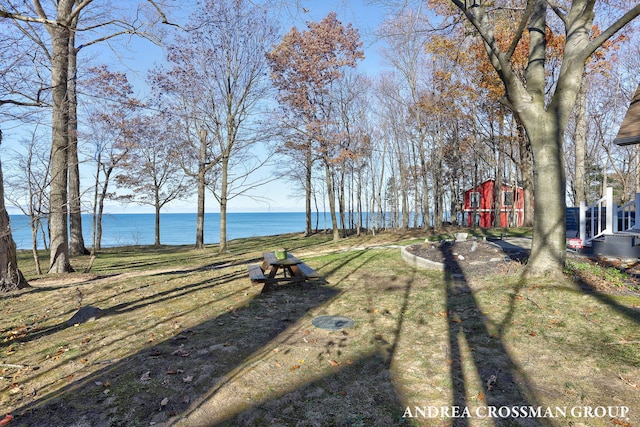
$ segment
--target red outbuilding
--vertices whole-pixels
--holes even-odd
[[[524,220],[524,190],[520,187],[515,188],[506,184],[502,184],[499,197],[496,201],[495,192],[495,180],[487,180],[475,188],[465,191],[464,196],[464,222],[469,226],[478,226],[484,228],[489,228],[493,226],[496,213],[500,212],[500,227],[518,227],[522,225]],[[500,205],[499,207],[495,206],[497,201]]]

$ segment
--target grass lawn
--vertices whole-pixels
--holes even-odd
[[[420,233],[385,233],[375,236],[351,237],[335,243],[326,234],[306,238],[296,234],[231,241],[228,254],[218,255],[216,245],[199,252],[189,247],[127,247],[102,250],[89,273],[82,273],[90,258],[78,257],[71,261],[78,274],[36,276],[30,252],[20,252],[20,266],[33,288],[3,296],[0,323],[0,419],[11,413],[11,426],[346,426],[640,426],[640,292],[625,285],[624,276],[580,260],[571,261],[565,279],[523,280],[520,274],[477,277],[453,277],[445,273],[414,269],[402,260],[398,245],[416,241]],[[248,278],[247,265],[260,262],[262,252],[284,247],[324,276],[323,282],[284,286],[266,294]],[[343,315],[355,321],[351,328],[334,331],[316,328],[311,321],[321,315]],[[66,324],[82,304],[102,309],[99,319],[72,326]]]

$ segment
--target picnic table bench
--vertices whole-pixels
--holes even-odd
[[[248,265],[248,272],[251,280],[257,282],[265,284],[262,291],[264,293],[269,291],[273,285],[280,283],[300,282],[304,282],[310,279],[317,279],[321,278],[319,273],[299,259],[288,252],[287,257],[283,259],[277,258],[274,252],[265,252],[263,255],[263,262],[259,266],[258,264]],[[282,275],[278,275],[281,271]]]

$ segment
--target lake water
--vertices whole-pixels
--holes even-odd
[[[263,236],[305,231],[305,212],[263,212],[261,213],[227,213],[227,240],[257,236]],[[155,238],[155,214],[110,214],[103,217],[103,228],[102,247],[133,245],[153,245]],[[184,245],[195,244],[196,213],[167,213],[160,216],[160,244],[169,245]],[[18,249],[31,249],[31,233],[28,218],[22,215],[10,215],[13,237]],[[205,218],[205,244],[219,243],[219,221],[220,217],[218,213],[206,213]],[[83,215],[83,233],[86,246],[91,246],[91,215]],[[322,228],[330,227],[329,222],[325,223],[324,214],[320,214],[318,226]],[[312,223],[315,228],[316,214],[312,214]],[[37,246],[43,247],[41,236]]]

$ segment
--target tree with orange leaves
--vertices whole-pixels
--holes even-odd
[[[530,275],[562,274],[566,258],[566,234],[565,205],[566,180],[564,164],[563,137],[577,97],[587,61],[600,47],[640,14],[640,3],[625,10],[621,5],[618,16],[610,20],[607,27],[595,37],[591,35],[597,11],[596,0],[579,0],[554,2],[546,0],[529,0],[516,4],[519,8],[514,8],[513,2],[474,0],[452,0],[446,3],[438,2],[437,6],[453,5],[458,13],[451,13],[452,19],[464,18],[472,27],[472,31],[482,39],[486,53],[504,88],[504,97],[500,100],[508,106],[526,131],[533,152],[535,164],[534,175],[536,207],[531,255],[527,268]],[[548,22],[555,19],[563,32],[563,38],[557,40],[561,45],[562,58],[555,73],[549,74],[548,64],[553,60],[549,55],[547,34]],[[499,17],[505,13],[513,15],[516,10],[518,24],[507,45],[503,47],[497,40]],[[530,39],[526,67],[521,75],[513,61],[516,50],[527,33]]]
[[[345,26],[338,20],[335,12],[331,12],[323,21],[307,23],[308,30],[301,32],[295,27],[290,30],[267,57],[271,66],[273,82],[279,90],[279,99],[283,106],[301,123],[304,129],[302,141],[289,144],[304,160],[306,171],[305,186],[307,222],[307,233],[310,233],[311,179],[312,166],[315,158],[319,158],[323,164],[334,239],[340,239],[335,206],[335,195],[332,170],[340,138],[333,125],[338,120],[336,116],[339,112],[336,106],[333,89],[343,76],[345,67],[355,68],[358,60],[365,58],[358,32],[349,24]]]

